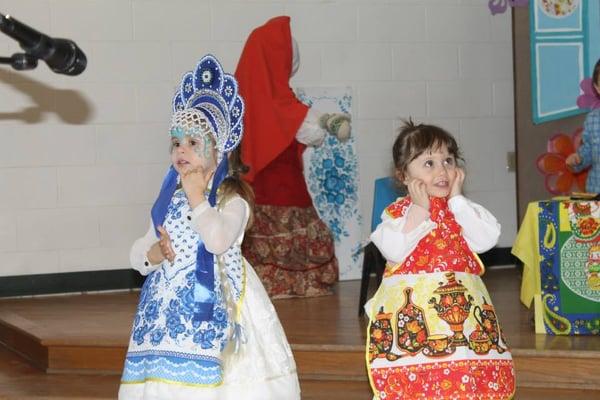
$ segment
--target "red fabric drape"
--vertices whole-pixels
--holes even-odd
[[[242,161],[251,168],[244,178],[252,184],[257,195],[256,204],[265,204],[287,206],[308,206],[312,204],[303,178],[301,154],[304,147],[294,139],[307,113],[308,107],[298,100],[289,85],[292,61],[292,47],[290,25],[290,18],[286,16],[279,16],[252,31],[246,42],[235,73],[239,86],[240,93],[245,103],[244,128],[244,136],[241,143]]]

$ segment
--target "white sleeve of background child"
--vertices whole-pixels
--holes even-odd
[[[454,215],[457,222],[461,225],[463,236],[471,249],[477,253],[482,253],[492,248],[497,244],[501,231],[501,226],[493,215],[482,206],[469,200],[462,195],[458,195],[451,198],[448,203],[450,209]]]
[[[151,220],[149,229],[145,235],[135,241],[130,250],[130,261],[132,268],[138,271],[144,276],[157,269],[162,264],[152,265],[146,255],[154,243],[158,242],[152,222]]]
[[[323,142],[327,133],[326,131],[319,126],[319,119],[322,114],[318,111],[310,108],[307,113],[307,114],[296,135],[296,139],[299,142],[309,146],[320,146]]]
[[[249,216],[249,207],[246,201],[239,196],[235,196],[230,200],[219,210],[209,205],[208,201],[205,201],[193,209],[191,216],[191,223],[192,229],[198,233],[204,243],[207,250],[213,254],[220,255],[226,251],[243,235]]]
[[[438,225],[429,218],[428,218],[415,227],[411,232],[402,232],[407,221],[407,217],[410,211],[410,208],[415,206],[411,204],[402,217],[393,218],[384,211],[382,215],[382,221],[377,227],[370,237],[371,241],[375,244],[387,261],[394,263],[401,263],[416,247],[419,241]]]

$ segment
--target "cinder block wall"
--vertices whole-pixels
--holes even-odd
[[[90,65],[83,74],[75,78],[54,74],[42,63],[35,71],[19,72],[0,65],[0,276],[128,268],[128,246],[146,231],[150,207],[168,164],[168,126],[172,93],[182,73],[192,68],[201,54],[214,53],[229,71],[233,71],[248,32],[271,17],[284,14],[291,16],[293,33],[299,42],[302,62],[293,86],[352,86],[354,97],[353,121],[360,160],[360,195],[367,236],[370,223],[373,180],[388,174],[391,164],[391,146],[400,118],[409,117],[443,126],[458,137],[468,164],[467,194],[493,211],[504,227],[499,246],[511,246],[516,230],[515,177],[506,167],[506,153],[514,149],[511,25],[510,14],[491,16],[484,0],[229,1],[175,0],[0,0],[0,10],[51,36],[73,39],[88,55]],[[7,56],[20,50],[13,39],[0,35],[0,55]]]

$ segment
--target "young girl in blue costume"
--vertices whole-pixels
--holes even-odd
[[[600,108],[596,108],[589,112],[586,117],[584,124],[584,130],[582,140],[582,144],[577,151],[568,156],[565,162],[574,172],[579,172],[591,166],[586,181],[586,192],[595,193],[600,193]],[[592,80],[592,89],[595,95],[600,98],[600,58],[596,63],[593,71]]]
[[[235,78],[223,72],[220,63],[209,54],[201,59],[194,71],[185,74],[173,102],[173,115],[171,125],[171,167],[162,185],[160,193],[152,209],[152,220],[148,233],[133,244],[130,257],[133,267],[147,277],[142,290],[134,322],[119,393],[119,400],[238,399],[252,400],[301,399],[295,364],[290,348],[273,306],[253,269],[242,257],[240,248],[251,213],[252,193],[239,178],[237,167],[230,168],[228,155],[240,142],[243,131],[243,105]]]

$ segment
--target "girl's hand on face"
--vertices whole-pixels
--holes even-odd
[[[204,193],[215,171],[214,169],[203,169],[202,166],[185,172],[181,176],[181,181],[182,187],[188,199],[191,208],[193,209],[205,200]]]
[[[462,187],[464,183],[465,177],[465,172],[462,168],[458,167],[456,169],[456,175],[454,181],[452,185],[451,192],[449,198],[459,195],[462,193]]]
[[[160,234],[159,242],[158,243],[161,253],[165,259],[169,260],[172,264],[176,255],[172,247],[171,240],[169,235],[166,230],[162,226],[158,226],[157,229]]]
[[[418,205],[429,211],[429,207],[430,203],[425,182],[419,179],[412,179],[407,185],[408,192],[411,197],[413,203]]]
[[[572,153],[567,157],[565,161],[566,165],[570,167],[574,167],[579,164],[581,163],[581,158],[578,153]]]

